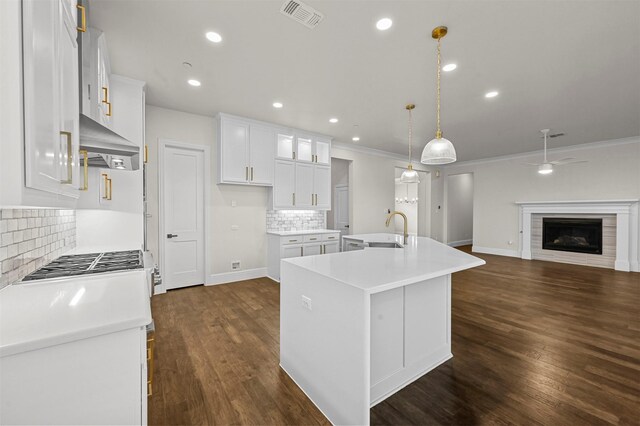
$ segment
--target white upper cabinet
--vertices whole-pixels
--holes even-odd
[[[77,25],[73,15],[69,10],[75,3],[68,0],[48,1],[23,0],[23,73],[24,95],[25,181],[26,187],[51,193],[77,198],[79,184],[79,143],[78,130],[79,126],[78,85],[78,48],[76,40]]]
[[[275,127],[260,124],[240,118],[220,114],[218,121],[218,183],[269,186],[273,185],[276,133]]]
[[[276,158],[281,159],[291,160],[295,160],[295,150],[294,135],[282,130],[277,130],[276,133],[277,146],[276,151]]]
[[[299,135],[296,137],[297,153],[295,160],[305,162],[313,162],[314,156],[314,146],[312,138],[310,136],[302,135]]]
[[[110,128],[112,123],[113,109],[118,107],[112,103],[110,88],[110,65],[106,40],[106,35],[100,30],[93,28],[87,28],[86,32],[82,33],[82,113],[105,126]]]
[[[274,128],[251,123],[249,133],[249,182],[253,184],[269,186],[273,185],[274,167],[274,140],[276,132]]]
[[[295,170],[296,164],[291,161],[276,160],[275,165],[273,191],[273,209],[286,209],[295,207]]]
[[[329,165],[331,161],[330,149],[331,147],[331,142],[329,139],[319,138],[315,138],[315,152],[314,150],[315,157],[315,163]]]
[[[330,166],[314,165],[314,176],[313,178],[314,182],[313,186],[314,190],[314,208],[321,210],[331,210],[331,170]]]
[[[314,200],[315,196],[314,191],[314,165],[297,162],[295,166],[295,170],[296,174],[295,179],[295,208],[311,209],[314,205]]]

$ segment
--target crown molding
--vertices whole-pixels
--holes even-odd
[[[547,153],[564,153],[596,148],[616,146],[636,143],[640,143],[640,136],[635,136],[633,137],[586,143],[562,147],[547,149]],[[536,150],[527,152],[494,157],[458,162],[443,166],[447,169],[470,166],[489,163],[523,158],[542,154],[545,150]]]
[[[368,147],[351,143],[337,142],[333,141],[332,144],[332,148],[336,148],[375,156],[388,158],[401,161],[406,161],[408,156],[373,148]]]

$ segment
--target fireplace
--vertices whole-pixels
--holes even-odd
[[[551,250],[595,254],[602,255],[602,219],[560,218],[543,218],[543,229],[542,248],[546,250]]]

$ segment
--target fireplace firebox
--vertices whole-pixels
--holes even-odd
[[[602,219],[572,218],[543,218],[543,249],[548,250],[552,250],[594,254],[602,254]]]

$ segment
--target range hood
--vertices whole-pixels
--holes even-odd
[[[95,167],[110,168],[126,170],[138,170],[140,162],[140,147],[87,116],[81,113],[79,123],[79,129],[80,149],[88,151],[88,165]]]

